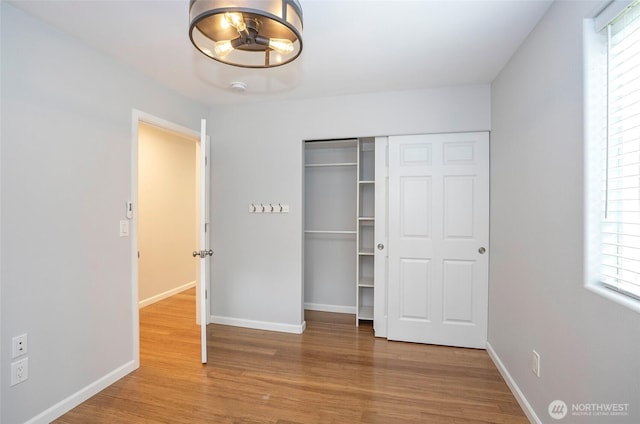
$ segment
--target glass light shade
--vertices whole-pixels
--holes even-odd
[[[230,40],[223,40],[215,43],[214,51],[217,56],[220,57],[224,57],[230,53],[234,49]]]
[[[190,0],[190,38],[195,47],[207,56],[220,62],[235,66],[253,68],[265,68],[283,65],[296,59],[302,51],[302,11],[298,0]]]
[[[293,44],[290,40],[284,39],[271,38],[269,41],[268,46],[272,49],[282,54],[290,54],[293,50]]]
[[[225,18],[228,23],[239,31],[243,31],[246,30],[246,24],[244,23],[244,19],[242,14],[240,13],[232,13],[228,12],[226,13],[225,14]]]

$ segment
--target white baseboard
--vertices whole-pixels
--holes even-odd
[[[162,293],[153,296],[143,300],[139,301],[139,308],[142,308],[172,296],[183,291],[196,286],[196,281],[190,282]]]
[[[536,424],[543,424],[512,377],[488,341],[486,344],[488,354],[496,366],[505,381],[530,422]]]
[[[355,306],[330,305],[330,304],[305,303],[304,303],[304,309],[309,310],[327,312],[341,313],[352,314],[356,314],[356,310]]]
[[[211,323],[247,328],[280,332],[298,334],[302,334],[306,327],[306,321],[299,325],[295,325],[279,323],[259,321],[226,317],[212,315],[210,318]]]
[[[27,421],[25,424],[46,424],[51,422],[64,414],[125,376],[133,371],[137,368],[134,361],[130,361],[80,390]]]

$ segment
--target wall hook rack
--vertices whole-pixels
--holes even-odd
[[[263,214],[261,213],[270,214],[289,213],[289,205],[287,204],[271,202],[269,203],[261,203],[255,202],[249,204],[248,212],[252,213]]]

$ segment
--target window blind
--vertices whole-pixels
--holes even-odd
[[[606,175],[604,183],[604,210],[602,224],[601,278],[604,285],[640,300],[640,7],[636,2],[607,26],[608,42],[608,115],[606,153]]]

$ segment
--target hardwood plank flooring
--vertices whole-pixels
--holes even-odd
[[[208,325],[208,365],[199,364],[199,327],[195,325],[195,291],[191,289],[140,310],[141,367],[55,421],[59,424],[112,423],[231,423],[236,424],[385,423],[477,424],[482,423],[523,424],[528,421],[486,352],[479,350],[395,342],[374,338],[371,325],[354,326],[354,317],[341,314],[306,312],[307,328],[303,336],[215,325]]]

